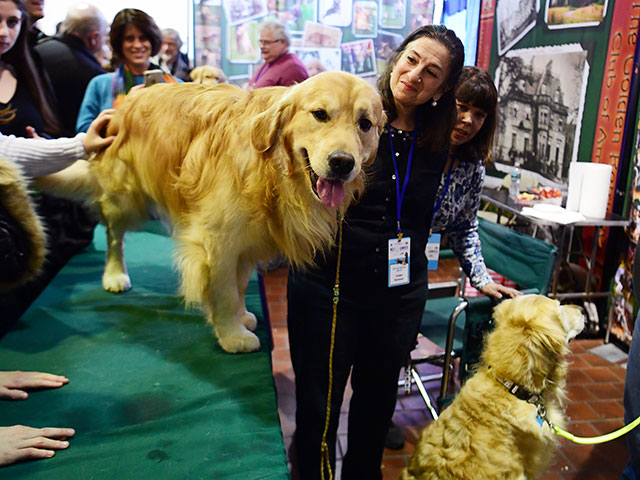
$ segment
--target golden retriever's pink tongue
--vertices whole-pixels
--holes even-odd
[[[344,183],[339,180],[329,180],[319,177],[316,186],[319,197],[324,205],[330,207],[338,207],[345,197],[345,192]]]

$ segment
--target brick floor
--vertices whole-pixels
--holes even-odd
[[[623,426],[623,392],[625,371],[622,364],[613,364],[589,352],[591,348],[602,345],[602,339],[580,339],[572,341],[568,384],[568,399],[567,414],[569,418],[567,430],[579,436],[592,436],[607,433]],[[267,296],[274,342],[273,359],[273,372],[278,395],[278,406],[285,446],[289,448],[295,427],[295,393],[294,378],[288,353],[288,343],[286,317],[286,287],[287,269],[282,269],[265,274],[265,288]],[[575,444],[561,438],[560,448],[552,465],[542,480],[618,480],[625,465],[628,455],[624,439],[593,446]],[[400,451],[385,450],[383,465],[384,480],[396,479],[413,452],[420,432],[431,420],[420,396],[415,390],[407,397],[401,389],[393,420],[402,428],[406,438],[405,447]],[[346,446],[346,433],[345,422],[348,409],[346,401],[343,406],[339,431],[338,462]],[[420,349],[424,351],[439,348],[421,338]],[[438,384],[428,385],[429,392],[436,396]]]

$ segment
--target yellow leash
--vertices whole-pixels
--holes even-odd
[[[330,421],[332,388],[333,376],[333,358],[335,339],[335,332],[337,320],[337,308],[339,300],[339,276],[341,259],[342,241],[342,217],[338,225],[338,249],[336,273],[336,277],[333,292],[333,313],[330,342],[329,361],[329,378],[325,424],[321,444],[321,479],[325,480],[325,465],[328,472],[328,479],[332,480],[333,476],[330,461],[329,449],[326,440]]]
[[[639,425],[640,425],[640,416],[634,420],[634,421],[615,431],[604,435],[593,437],[578,437],[554,425],[551,426],[555,433],[575,443],[587,445],[605,443],[614,440],[624,435]]]

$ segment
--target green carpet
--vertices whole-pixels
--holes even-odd
[[[76,434],[67,450],[57,452],[55,458],[24,463],[0,469],[0,478],[61,480],[90,479],[232,479],[245,480],[290,478],[278,417],[269,348],[270,341],[261,306],[257,277],[253,276],[247,296],[248,309],[258,316],[262,349],[257,353],[234,355],[221,351],[201,311],[185,309],[177,292],[177,275],[172,266],[173,241],[155,229],[128,234],[125,251],[133,289],[119,296],[103,291],[100,282],[105,258],[106,238],[103,226],[96,229],[93,244],[69,262],[15,326],[0,341],[0,367],[4,370],[33,370],[64,374],[71,382],[60,389],[33,392],[26,401],[0,403],[0,426],[22,424],[37,427],[51,426],[76,428]]]

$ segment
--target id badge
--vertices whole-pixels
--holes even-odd
[[[425,250],[425,254],[427,258],[428,262],[428,270],[437,270],[438,266],[439,252],[440,248],[441,234],[439,233],[433,233],[428,237],[428,241]]]
[[[388,241],[388,259],[389,263],[388,274],[388,286],[392,287],[409,284],[410,279],[409,275],[410,255],[410,237],[403,237],[401,241],[397,238],[393,238]]]

